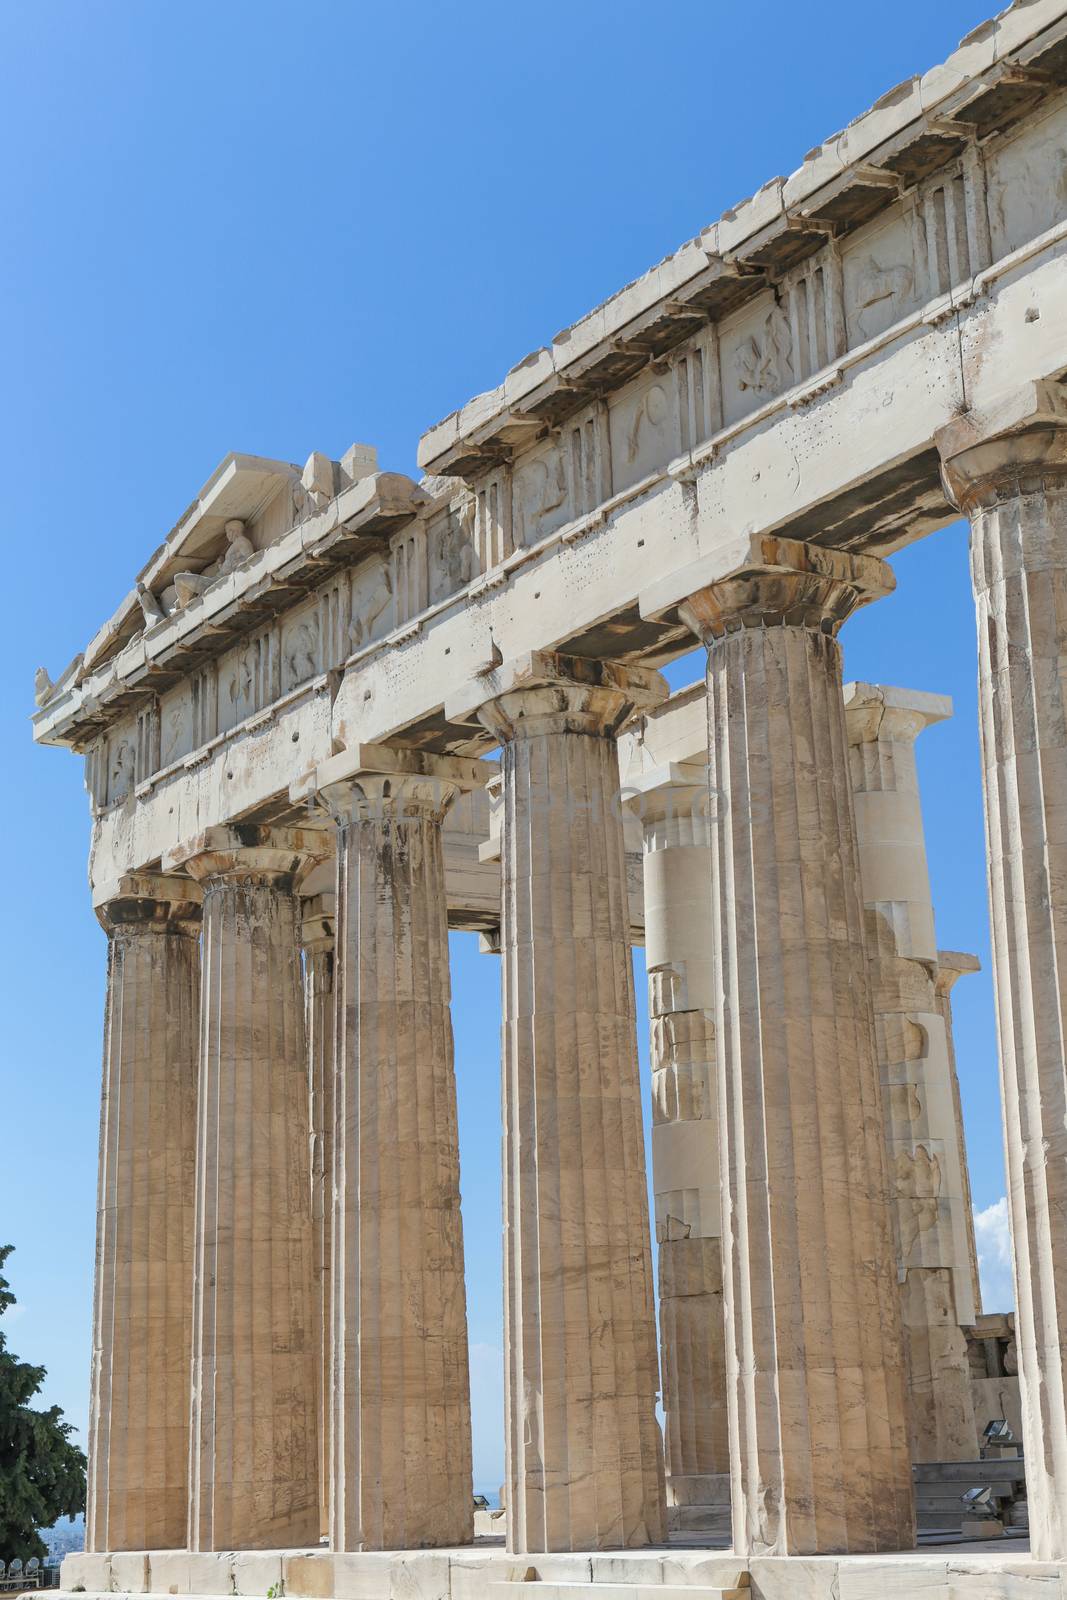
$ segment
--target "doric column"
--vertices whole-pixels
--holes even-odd
[[[658,1261],[667,1502],[672,1505],[698,1506],[723,1499],[707,1479],[729,1473],[724,1329],[714,1020],[715,971],[712,953],[710,803],[705,763],[685,762],[623,774],[627,802],[642,823],[646,963],[648,972],[653,1115],[651,1140]]]
[[[334,957],[335,895],[324,893],[304,899],[302,907],[301,943],[304,955],[305,1028],[307,1041],[310,1138],[310,1204],[312,1239],[312,1300],[315,1343],[319,1350],[317,1396],[318,1471],[320,1535],[329,1533],[330,1422],[331,1414],[331,1266],[333,1134],[335,1115],[334,1027]]]
[[[477,762],[362,746],[318,768],[318,793],[337,821],[336,1109],[333,1238],[332,1546],[339,1551],[462,1545],[474,1538],[468,1352],[442,824],[445,811],[459,789],[485,782]]]
[[[1067,741],[1067,411],[1060,390],[1038,390],[1011,403],[983,429],[979,421],[964,417],[940,438],[946,489],[971,522],[971,561],[978,620],[980,721],[990,882],[991,923],[1016,1300],[1016,1323],[1032,1552],[1041,1561],[1067,1557]]]
[[[909,1415],[912,1461],[976,1460],[978,1447],[964,1327],[975,1321],[965,1176],[960,1164],[960,1134],[947,1034],[936,996],[937,949],[914,744],[923,729],[952,715],[951,701],[938,695],[854,682],[845,687],[845,707],[890,1178],[894,1199],[896,1256],[908,1367]]]
[[[188,879],[145,874],[123,878],[98,912],[109,939],[101,1115],[96,1260],[89,1429],[86,1549],[94,1551],[162,1549],[185,1545],[188,1491],[189,1369],[199,969],[200,889]]]
[[[935,983],[935,992],[938,1011],[944,1024],[958,1140],[958,1160],[963,1180],[964,1209],[967,1221],[967,1248],[971,1276],[972,1294],[976,1317],[983,1313],[972,1199],[963,1115],[955,1051],[952,994],[955,984],[961,976],[976,974],[982,968],[978,955],[955,951],[937,950],[938,967]]]
[[[891,590],[891,573],[881,562],[787,541],[758,538],[744,567],[690,596],[680,613],[708,646],[709,779],[716,802],[712,852],[714,963],[721,976],[716,1011],[722,1170],[724,1286],[735,1552],[776,1554],[901,1549],[913,1540],[912,1488],[907,1436],[900,1309],[893,1268],[891,1218],[836,630],[857,605]]]
[[[659,674],[538,652],[488,672],[445,706],[450,718],[476,712],[503,746],[502,921],[506,1424],[506,1484],[509,1548],[522,1551],[585,1550],[659,1542],[665,1534],[662,1448],[655,1410],[658,1382],[648,1213],[616,733],[633,709],[666,697]]]
[[[299,945],[298,882],[321,848],[321,837],[306,831],[214,827],[167,860],[183,863],[204,888],[200,1059],[194,1259],[189,1548],[198,1551],[315,1545],[319,1536],[315,1399],[318,1355],[313,1336],[307,1067]]]

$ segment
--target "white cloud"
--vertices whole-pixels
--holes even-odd
[[[984,1311],[1001,1312],[1014,1309],[1010,1234],[1006,1196],[981,1211],[975,1210],[974,1221]]]

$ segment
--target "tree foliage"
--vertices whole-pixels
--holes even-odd
[[[0,1331],[0,1560],[44,1558],[48,1551],[37,1530],[50,1527],[62,1516],[73,1516],[85,1508],[85,1455],[70,1439],[73,1427],[64,1421],[60,1407],[36,1411],[28,1403],[41,1388],[47,1369],[19,1361],[7,1347],[6,1336]],[[14,1296],[1,1272],[13,1246],[0,1247],[0,1316],[14,1304]]]

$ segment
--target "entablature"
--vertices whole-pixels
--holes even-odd
[[[970,33],[947,62],[890,90],[866,113],[809,153],[792,177],[776,177],[670,256],[512,368],[500,386],[477,396],[422,435],[419,466],[474,482],[518,457],[535,440],[659,362],[708,323],[716,324],[774,290],[787,274],[821,251],[834,262],[851,236],[902,201],[915,200],[937,174],[957,162],[964,170],[980,166],[983,146],[1032,113],[1067,84],[1067,28],[1061,0],[1022,0]],[[982,239],[972,239],[972,255],[982,255]],[[971,272],[989,263],[976,258]]]

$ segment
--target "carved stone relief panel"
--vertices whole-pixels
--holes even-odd
[[[282,693],[282,655],[278,625],[271,626],[243,640],[220,658],[218,665],[218,715],[215,732],[224,732],[273,702]]]
[[[729,426],[777,397],[796,382],[793,361],[792,333],[787,309],[777,293],[769,291],[720,325],[720,343],[724,422]]]
[[[110,734],[107,744],[107,776],[106,805],[115,804],[131,796],[136,782],[137,729],[135,724],[125,724]]]
[[[160,766],[166,768],[186,755],[193,749],[193,717],[192,712],[193,686],[191,681],[184,681],[162,695],[160,706]]]
[[[619,492],[655,472],[663,469],[674,456],[679,455],[681,446],[673,374],[669,369],[645,375],[621,391],[610,405],[610,439],[613,492]]]
[[[997,149],[990,150],[986,158],[989,188],[989,214],[994,258],[1004,256],[1067,217],[1067,99],[1060,99],[1047,115],[1026,125]]]
[[[848,348],[853,348],[875,338],[918,307],[925,298],[925,265],[918,251],[918,224],[914,201],[896,204],[877,227],[862,230],[841,249]]]
[[[394,626],[393,583],[390,563],[382,557],[376,557],[358,567],[352,577],[351,621],[349,628],[349,653],[362,649],[373,640],[381,637]]]
[[[320,629],[317,601],[312,601],[303,605],[280,622],[281,634],[280,663],[281,671],[281,692],[285,693],[317,676],[322,671]]]
[[[472,499],[464,503],[456,503],[426,520],[426,540],[429,592],[429,603],[436,604],[466,587],[475,575],[474,524],[474,503]]]
[[[529,548],[574,517],[568,456],[573,428],[567,427],[521,458],[515,465],[513,476],[513,529],[515,546]]]

